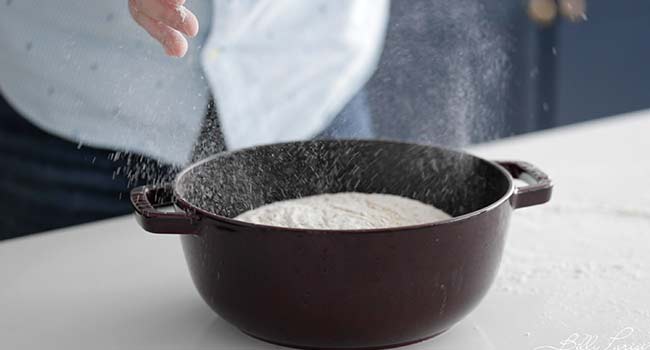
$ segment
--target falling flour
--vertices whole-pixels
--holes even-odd
[[[324,194],[276,202],[240,214],[235,219],[252,223],[283,227],[297,228],[343,230],[348,229],[370,229],[396,227],[429,223],[452,218],[448,214],[430,205],[415,200],[394,195],[382,194],[370,194],[351,192],[332,194]]]

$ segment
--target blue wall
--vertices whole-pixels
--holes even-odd
[[[650,0],[589,0],[588,21],[578,24],[562,22],[557,26],[557,47],[558,55],[556,81],[556,125],[561,125],[588,120],[640,109],[650,108]]]

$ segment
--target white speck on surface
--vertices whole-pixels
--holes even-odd
[[[570,205],[552,202],[534,210],[517,212],[513,219],[511,233],[496,284],[498,292],[514,295],[545,295],[544,318],[550,323],[560,324],[567,319],[595,319],[604,314],[616,315],[616,319],[649,319],[650,313],[629,302],[630,298],[616,297],[624,290],[631,294],[642,293],[648,283],[643,278],[645,269],[649,268],[647,253],[637,246],[638,237],[650,233],[650,211],[645,208],[585,199],[585,202],[575,202]]]

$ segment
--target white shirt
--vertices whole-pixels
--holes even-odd
[[[389,0],[188,0],[187,5],[199,18],[201,28],[197,38],[191,40],[188,53],[184,59],[167,58],[158,44],[133,22],[128,13],[126,1],[59,0],[55,1],[21,0],[3,0],[0,4],[0,89],[4,97],[31,122],[54,134],[92,146],[136,152],[175,164],[187,162],[201,126],[210,92],[215,96],[226,143],[232,149],[259,144],[309,138],[323,129],[372,75],[381,52],[388,13]]]

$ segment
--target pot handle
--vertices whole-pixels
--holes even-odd
[[[136,220],[143,229],[149,232],[156,233],[197,234],[199,230],[199,217],[185,212],[164,212],[157,209],[157,208],[173,204],[173,190],[171,184],[167,183],[166,184],[142,186],[133,189],[130,196],[132,204],[135,210]]]
[[[553,185],[549,177],[542,171],[533,165],[529,163],[521,161],[497,161],[496,163],[503,167],[510,173],[513,178],[522,180],[528,184],[528,186],[520,187],[516,187],[513,195],[510,200],[513,208],[521,208],[545,203],[549,201],[551,197]]]

